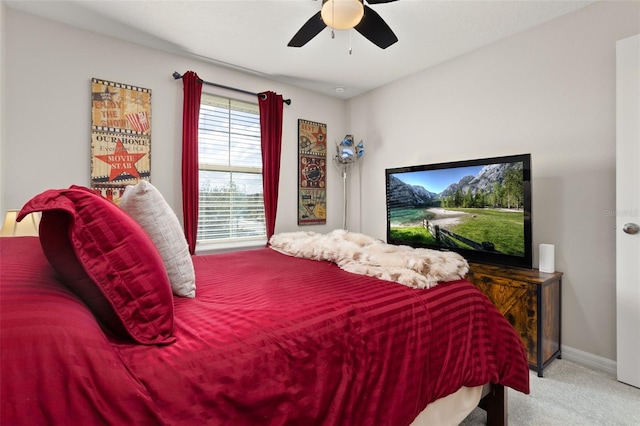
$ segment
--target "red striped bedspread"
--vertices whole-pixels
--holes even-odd
[[[266,249],[193,257],[198,287],[196,299],[175,298],[175,343],[167,346],[146,346],[108,340],[83,304],[54,279],[36,239],[22,239],[22,244],[2,244],[1,344],[2,358],[2,424],[14,419],[16,424],[65,423],[80,419],[86,424],[252,425],[361,425],[408,425],[429,402],[448,395],[462,386],[478,386],[492,381],[529,393],[529,372],[524,348],[513,328],[475,287],[464,280],[440,284],[429,290],[414,290],[399,284],[344,272],[331,263],[289,257]]]

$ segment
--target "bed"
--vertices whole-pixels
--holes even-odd
[[[10,425],[68,424],[205,425],[349,425],[353,424],[410,425],[435,406],[468,390],[490,389],[486,402],[498,410],[487,417],[490,422],[503,423],[506,417],[505,385],[523,393],[529,393],[529,372],[524,348],[513,328],[474,286],[463,279],[440,283],[428,289],[416,289],[390,281],[346,271],[333,262],[300,258],[268,248],[191,257],[196,297],[176,296],[156,244],[134,220],[82,188],[44,192],[26,205],[22,212],[43,211],[39,237],[0,238],[0,307],[1,395],[0,423]],[[97,294],[77,287],[91,282],[100,288]],[[132,234],[141,240],[131,245]]]

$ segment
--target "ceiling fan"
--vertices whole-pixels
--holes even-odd
[[[292,38],[287,46],[294,47],[302,47],[328,26],[335,29],[346,29],[353,28],[377,46],[384,49],[398,41],[396,35],[378,13],[365,4],[363,0],[323,0],[321,10],[309,19]],[[377,4],[393,2],[398,0],[367,0],[367,4]]]

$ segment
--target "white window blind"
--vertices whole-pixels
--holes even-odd
[[[257,104],[202,93],[199,121],[199,212],[197,242],[232,242],[246,240],[264,240],[266,236],[263,196],[259,112]]]

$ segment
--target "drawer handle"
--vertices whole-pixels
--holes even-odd
[[[640,227],[638,224],[634,223],[625,223],[623,227],[623,231],[628,234],[632,234],[630,235],[636,234],[640,231]]]

